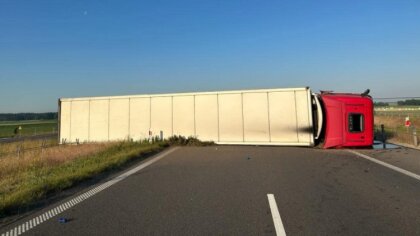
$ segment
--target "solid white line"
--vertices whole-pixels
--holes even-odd
[[[281,219],[275,199],[273,194],[267,194],[269,204],[271,211],[274,224],[277,236],[286,236],[285,230]]]
[[[376,159],[361,153],[351,150],[346,150],[349,152],[354,154],[358,156],[366,159],[381,165],[406,175],[418,180],[420,180],[420,175],[418,175],[409,171],[403,169],[392,165]]]
[[[150,160],[122,174],[96,187],[98,191],[94,191],[90,190],[62,204],[48,211],[43,214],[33,218],[31,220],[37,221],[37,223],[33,228],[38,225],[63,212],[62,207],[68,206],[67,210],[68,209],[89,198],[94,195],[111,186],[123,180],[129,176],[139,171],[156,162],[171,153],[180,148],[176,147],[168,150],[162,153]],[[30,222],[28,221],[8,231],[12,234],[16,235],[20,235],[23,228],[22,233],[32,228],[28,228]],[[1,236],[5,235],[3,232]],[[39,218],[39,224],[38,222]]]

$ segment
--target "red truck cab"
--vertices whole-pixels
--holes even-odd
[[[338,93],[322,92],[320,96],[324,113],[324,130],[325,134],[323,148],[359,147],[367,147],[372,146],[374,137],[373,130],[373,102],[370,96],[362,94],[350,94]]]

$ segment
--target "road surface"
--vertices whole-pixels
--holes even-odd
[[[278,147],[226,146],[211,146],[209,147],[185,147],[177,149],[167,155],[161,156],[148,166],[141,166],[116,180],[101,191],[94,189],[95,194],[85,197],[78,203],[54,214],[49,219],[25,232],[25,235],[220,235],[274,235],[279,232],[275,226],[276,222],[273,216],[277,209],[285,234],[293,235],[420,235],[420,181],[416,179],[356,155],[345,150],[325,150],[309,148]],[[1,233],[23,224],[36,224],[37,216],[77,196],[76,195],[0,229]],[[276,207],[270,207],[268,194],[272,194]],[[59,218],[67,218],[67,223],[60,223]]]

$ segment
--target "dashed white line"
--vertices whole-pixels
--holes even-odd
[[[98,186],[94,189],[88,191],[60,205],[48,211],[43,214],[33,218],[11,229],[6,232],[1,234],[1,236],[12,235],[16,236],[21,234],[48,220],[81,202],[89,198],[107,188],[117,183],[131,175],[139,171],[156,162],[171,153],[178,149],[178,147],[176,147],[164,152],[152,159],[112,179]],[[36,224],[31,225],[30,221],[36,222]]]
[[[269,204],[271,211],[272,216],[277,236],[286,236],[285,230],[281,219],[275,199],[273,194],[267,194]]]
[[[418,175],[409,171],[403,169],[392,165],[376,159],[366,155],[353,150],[347,150],[347,151],[356,155],[363,158],[381,165],[391,169],[398,172],[406,175],[418,180],[420,180],[420,175]]]

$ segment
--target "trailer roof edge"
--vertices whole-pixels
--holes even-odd
[[[105,96],[87,97],[65,98],[59,98],[59,101],[64,102],[76,101],[95,100],[119,99],[136,98],[162,97],[175,96],[183,96],[206,95],[224,94],[241,93],[250,93],[254,92],[258,93],[267,92],[271,92],[294,91],[305,91],[311,88],[308,87],[301,87],[297,88],[284,88],[264,89],[236,90],[222,91],[200,92],[171,93],[159,94],[160,93],[154,94],[147,94],[133,95],[111,96]]]

